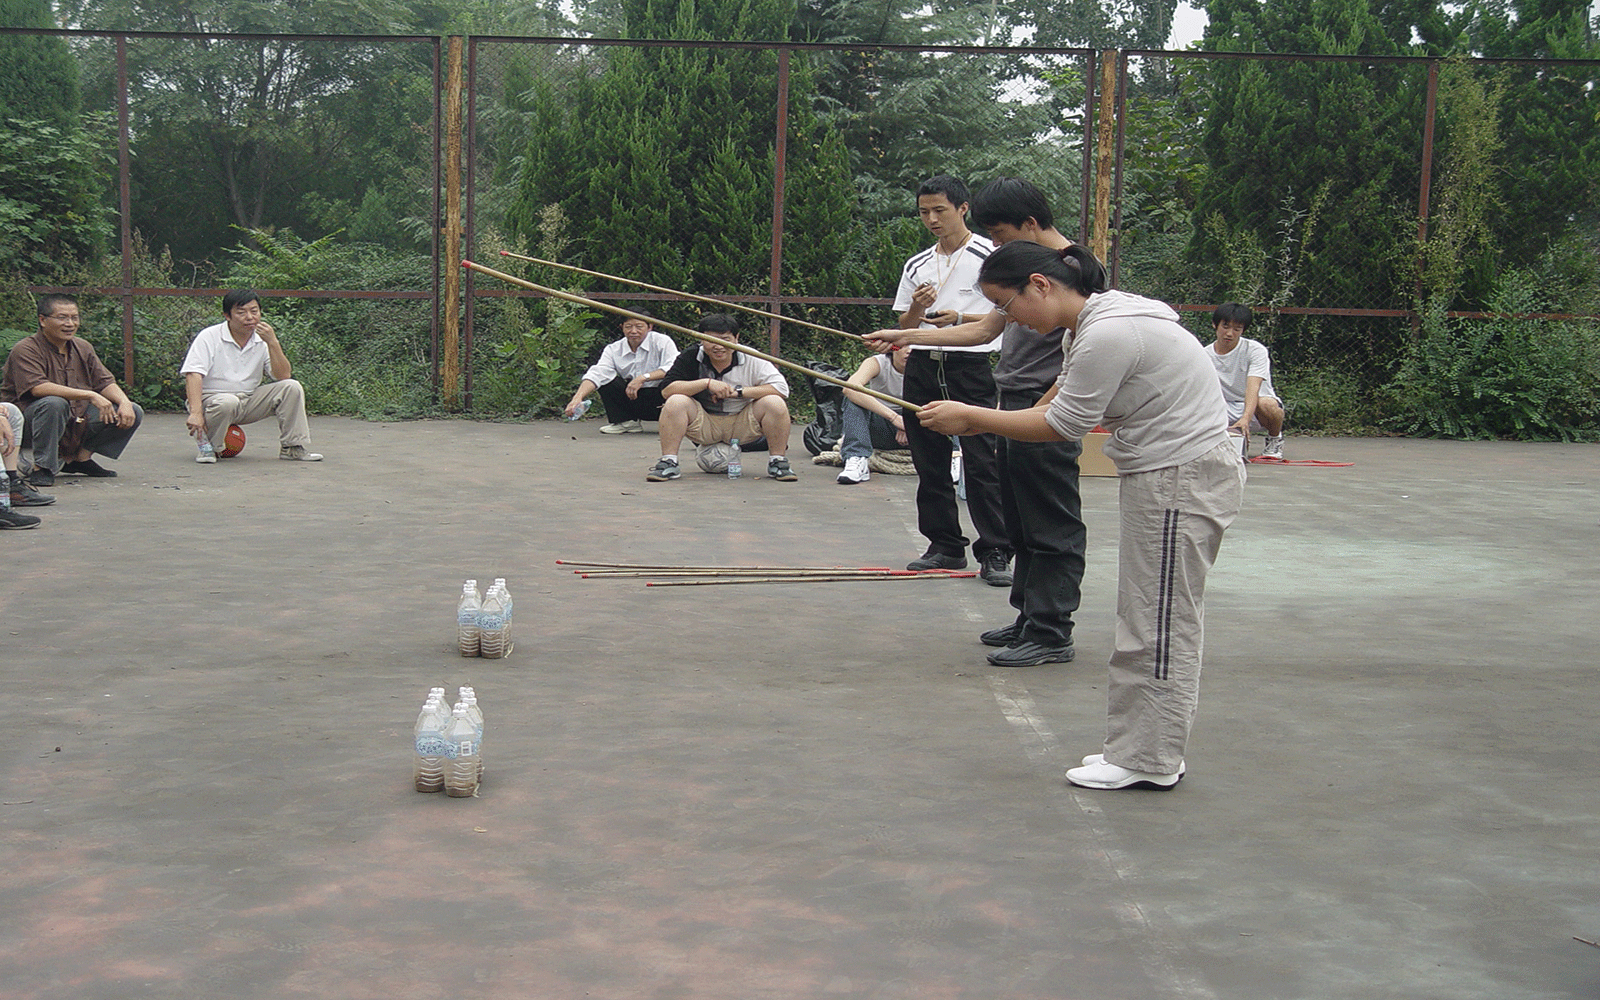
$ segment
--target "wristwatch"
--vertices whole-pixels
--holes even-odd
[[[735,387],[735,396],[739,398],[743,398],[744,391],[744,387],[741,385]]]

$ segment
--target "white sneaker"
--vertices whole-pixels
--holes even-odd
[[[868,461],[865,457],[853,457],[846,460],[843,471],[835,479],[838,484],[855,484],[867,481],[871,478]]]
[[[201,464],[213,464],[217,462],[217,457],[214,451],[210,452],[201,452],[196,455],[195,462]]]
[[[620,423],[603,425],[600,429],[601,434],[618,435],[631,432],[638,432],[641,428],[639,422],[635,421],[625,421]]]
[[[1095,753],[1083,757],[1081,763],[1084,767],[1104,763],[1104,753]],[[1185,773],[1186,767],[1185,763],[1181,761],[1178,772],[1180,777]]]
[[[1173,788],[1183,778],[1184,768],[1182,764],[1176,773],[1162,774],[1137,771],[1106,762],[1102,758],[1099,762],[1070,769],[1065,774],[1069,782],[1082,787],[1105,790],[1113,790],[1134,787],[1141,787],[1165,790]]]
[[[1284,442],[1283,435],[1277,436],[1268,436],[1261,457],[1271,459],[1284,460],[1283,446]]]

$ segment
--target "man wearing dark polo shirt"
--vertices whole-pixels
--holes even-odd
[[[28,481],[36,487],[53,486],[57,474],[77,474],[95,478],[114,477],[117,473],[94,462],[93,454],[118,458],[141,423],[143,412],[126,394],[100,360],[92,346],[77,336],[81,323],[77,301],[69,295],[47,294],[38,300],[39,331],[15,344],[8,357],[0,385],[0,400],[20,406],[25,415],[25,457],[31,465]]]

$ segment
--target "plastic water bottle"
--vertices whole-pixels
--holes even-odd
[[[462,593],[458,605],[458,642],[461,655],[468,657],[480,655],[480,646],[478,616],[483,602],[477,590],[477,583],[475,579],[464,580]]]
[[[11,510],[12,506],[10,495],[10,487],[9,482],[0,483],[0,509]],[[9,480],[9,474],[4,470],[0,470],[0,474]]]
[[[742,477],[742,461],[739,440],[735,437],[731,442],[731,453],[729,457],[726,471],[728,479],[738,479]]]
[[[214,447],[211,443],[203,425],[196,433],[198,452],[196,459],[197,463],[209,464],[217,462],[217,455]]]
[[[474,689],[464,685],[460,690],[460,699],[467,707],[468,718],[473,721],[476,731],[479,744],[479,757],[478,774],[481,782],[484,769],[482,747],[485,730],[484,717],[477,700]]]
[[[586,398],[579,403],[572,415],[563,417],[566,422],[575,422],[583,418],[590,408],[592,404],[592,399]]]
[[[420,792],[440,792],[445,787],[446,729],[450,717],[444,702],[430,693],[414,727],[415,754],[414,777],[415,789]]]
[[[498,590],[504,608],[505,626],[505,635],[503,655],[510,655],[514,648],[514,604],[504,578],[495,578],[492,588]]]
[[[445,733],[445,762],[444,787],[447,795],[453,797],[467,797],[475,795],[478,788],[480,759],[477,732],[465,705],[457,704],[452,711],[449,725]]]
[[[485,658],[503,658],[507,652],[506,637],[506,620],[503,593],[492,588],[477,611],[477,626],[479,655]]]

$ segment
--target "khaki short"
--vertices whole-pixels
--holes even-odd
[[[746,443],[762,435],[756,419],[753,402],[735,414],[710,414],[698,404],[687,426],[686,435],[696,446],[720,442],[730,442],[736,438]]]

